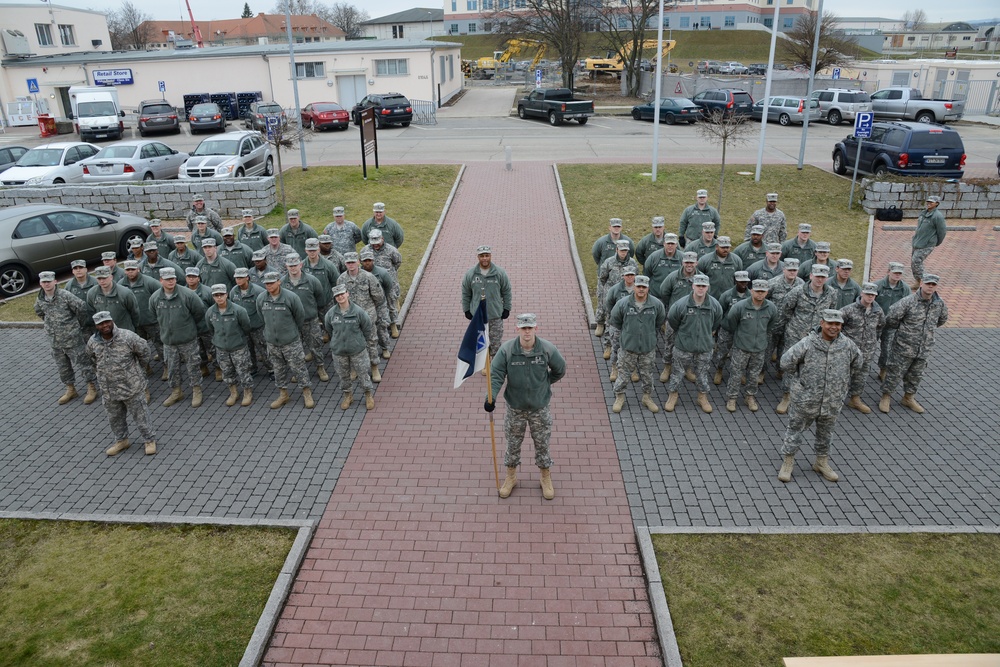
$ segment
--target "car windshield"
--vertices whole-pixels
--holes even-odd
[[[156,104],[154,105],[148,105],[142,108],[142,114],[167,114],[174,113],[174,109],[168,104]]]
[[[213,103],[207,103],[203,104],[198,104],[193,107],[191,111],[192,114],[214,114],[219,113],[219,109],[217,105]]]
[[[910,142],[910,149],[963,149],[963,144],[958,132],[943,132],[939,133],[923,132],[913,132]]]
[[[695,106],[693,101],[688,98],[671,98],[671,100],[674,105],[683,107],[686,106]]]
[[[214,139],[203,141],[191,155],[196,156],[223,155],[237,155],[239,143],[240,140]]]
[[[382,101],[383,105],[390,104],[398,104],[407,105],[408,103],[407,99],[400,95],[398,96],[383,96]]]
[[[54,149],[36,148],[30,150],[26,153],[17,161],[16,165],[23,167],[56,166],[59,165],[63,154],[63,149]]]
[[[82,102],[78,104],[78,116],[81,118],[87,118],[107,116],[113,116],[117,115],[117,111],[113,102],[109,101],[96,101],[92,102]]]
[[[280,106],[276,104],[268,104],[266,105],[260,105],[257,109],[259,113],[274,114],[279,114],[282,110]]]
[[[870,97],[867,92],[857,92],[855,93],[847,94],[843,97],[847,98],[844,101],[847,103],[870,103],[871,101]]]
[[[332,104],[318,104],[313,106],[313,110],[318,112],[322,112],[342,110],[342,109],[339,105],[331,103]]]
[[[122,158],[129,158],[133,156],[135,152],[135,146],[110,146],[103,149],[93,157],[94,159],[103,158],[103,159]]]

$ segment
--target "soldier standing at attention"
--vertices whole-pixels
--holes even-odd
[[[853,261],[849,259],[841,259],[836,262],[835,271],[836,275],[835,279],[829,283],[831,287],[838,291],[838,299],[835,308],[840,309],[857,301],[861,295],[861,286],[851,278],[851,273],[853,269]]]
[[[638,375],[643,391],[641,404],[653,413],[659,413],[659,407],[652,397],[652,377],[655,365],[657,333],[666,321],[666,310],[660,300],[649,296],[649,276],[637,276],[632,294],[619,300],[614,306],[609,319],[609,324],[620,332],[621,350],[618,357],[618,376],[614,385],[615,400],[612,411],[619,414],[625,403],[625,389],[634,373]]]
[[[751,280],[763,279],[768,280],[782,274],[784,268],[784,264],[781,259],[781,248],[779,243],[771,243],[766,245],[766,252],[764,258],[750,265],[747,270]]]
[[[628,256],[634,255],[634,244],[630,238],[622,234],[622,220],[618,218],[611,218],[609,222],[609,233],[599,238],[592,247],[592,257],[596,265],[598,273],[606,260],[616,255],[619,247],[618,241],[627,241],[629,250]],[[595,336],[601,338],[604,334],[606,313],[602,312],[603,292],[599,280],[596,295],[597,305]]]
[[[242,407],[251,405],[253,383],[250,372],[251,362],[248,345],[248,336],[251,330],[251,323],[246,310],[239,305],[229,302],[227,286],[221,282],[210,287],[214,302],[206,313],[206,321],[212,336],[216,359],[222,371],[224,380],[229,387],[230,395],[226,402],[227,407],[233,407],[239,398],[239,386],[243,389]]]
[[[506,272],[500,267],[492,263],[492,251],[490,246],[482,245],[477,248],[477,264],[466,272],[461,285],[461,306],[467,319],[472,320],[474,310],[478,308],[480,300],[485,297],[490,341],[490,356],[494,357],[503,341],[504,320],[508,318],[512,304],[512,287]]]
[[[199,369],[200,360],[199,347],[199,328],[204,321],[205,307],[201,299],[189,289],[177,284],[175,270],[167,268],[160,270],[160,289],[150,297],[150,307],[157,317],[164,353],[166,372],[173,391],[163,403],[164,407],[169,407],[184,399],[182,387],[182,369],[186,369],[188,380],[192,387],[192,407],[199,407],[202,402],[202,375]]]
[[[726,407],[729,412],[736,412],[736,401],[739,395],[742,378],[746,377],[745,403],[752,412],[757,412],[759,408],[755,398],[760,375],[766,360],[765,355],[770,335],[776,328],[778,317],[778,307],[766,299],[769,287],[767,281],[759,279],[752,282],[750,298],[739,301],[731,307],[723,322],[724,329],[730,332],[733,340],[730,355],[730,374],[727,386],[727,402]]]
[[[717,209],[708,204],[708,191],[700,188],[696,193],[696,203],[687,207],[680,216],[678,233],[681,247],[686,247],[686,242],[698,239],[705,222],[715,223],[713,228],[716,232],[721,231],[721,219]]]
[[[382,349],[382,358],[387,359],[391,358],[389,329],[390,325],[390,317],[388,304],[392,299],[392,280],[388,271],[380,266],[376,266],[374,254],[367,245],[359,254],[362,270],[375,276],[383,290],[384,300],[377,308],[376,334],[379,344]]]
[[[860,377],[862,385],[851,385],[849,406],[864,414],[871,414],[871,409],[861,401],[863,383],[873,362],[877,360],[880,336],[885,323],[886,317],[876,300],[878,289],[874,283],[863,283],[859,300],[841,308],[841,314],[844,320],[842,332],[857,345],[863,356],[863,371]]]
[[[651,253],[662,249],[663,245],[665,218],[661,216],[652,217],[652,231],[641,239],[635,247],[635,258],[637,262],[645,267],[646,260]]]
[[[721,294],[718,299],[723,311],[723,320],[716,334],[715,350],[712,359],[712,363],[716,369],[713,382],[716,386],[721,385],[723,378],[723,369],[728,358],[733,344],[733,336],[732,331],[723,326],[726,317],[731,308],[739,302],[751,296],[750,286],[751,282],[746,271],[736,271],[735,276],[735,285]]]
[[[159,283],[159,271],[163,268],[172,268],[177,272],[183,271],[178,265],[165,258],[167,254],[162,252],[160,247],[155,241],[149,240],[144,245],[144,258],[139,264],[140,273],[151,278]]]
[[[756,225],[763,226],[763,243],[782,243],[786,240],[787,228],[785,214],[777,208],[778,193],[767,193],[765,208],[759,209],[752,214],[747,223],[744,238],[745,240],[750,238],[751,230]]]
[[[650,277],[650,293],[663,301],[660,290],[666,277],[681,268],[682,260],[682,253],[678,252],[677,234],[672,233],[663,234],[663,244],[661,249],[655,250],[648,255],[644,264],[642,274]]]
[[[262,226],[255,222],[252,209],[242,209],[242,220],[243,224],[238,227],[237,232],[237,236],[238,242],[250,248],[252,252],[263,249],[267,242],[267,231]]]
[[[193,231],[195,226],[195,218],[203,215],[216,231],[221,231],[222,227],[221,217],[214,209],[208,208],[205,204],[205,200],[203,195],[197,194],[192,198],[192,206],[186,216],[186,221],[189,231]]]
[[[362,225],[361,229],[362,241],[369,238],[371,230],[377,230],[381,231],[386,243],[398,249],[402,246],[404,239],[404,233],[402,228],[397,221],[392,218],[385,215],[385,204],[381,202],[377,202],[373,204],[373,215]]]
[[[778,323],[771,335],[765,359],[765,365],[769,359],[774,362],[778,380],[782,379],[783,374],[780,370],[780,354],[784,348],[784,335],[785,323],[783,319],[783,308],[784,300],[795,287],[804,284],[804,280],[798,277],[798,269],[799,263],[797,259],[791,258],[782,261],[783,267],[783,273],[768,280],[769,290],[768,298],[778,307]]]
[[[491,375],[492,403],[488,397],[483,406],[488,413],[494,411],[496,399],[505,381],[507,386],[503,396],[507,406],[504,422],[506,449],[504,460],[507,471],[506,478],[499,492],[501,498],[508,498],[517,482],[516,474],[525,432],[529,428],[534,443],[535,462],[540,471],[540,482],[544,499],[549,500],[555,497],[550,470],[553,463],[550,453],[552,419],[549,407],[551,396],[551,385],[557,382],[566,374],[566,363],[559,351],[551,342],[536,336],[537,319],[534,314],[526,313],[517,317],[518,337],[504,343],[493,360]]]
[[[767,251],[767,245],[762,241],[764,228],[762,225],[757,225],[751,228],[750,238],[733,249],[733,254],[739,257],[742,261],[744,267],[748,269],[752,264],[765,259]]]
[[[716,236],[716,227],[714,222],[706,222],[702,224],[702,231],[699,237],[689,242],[685,248],[687,252],[694,252],[698,255],[699,259],[704,256],[713,253],[718,244]]]
[[[267,272],[276,272],[283,278],[287,270],[285,259],[289,254],[297,254],[297,252],[290,246],[280,241],[280,230],[276,229],[269,229],[267,233],[268,244],[263,249],[267,265]]]
[[[718,300],[724,292],[735,286],[735,272],[744,270],[742,260],[737,256],[731,253],[731,241],[729,237],[723,236],[718,238],[713,252],[701,256],[697,266],[699,271],[709,277],[711,284],[710,294]]]
[[[58,399],[58,405],[64,405],[78,396],[75,386],[75,376],[77,372],[87,385],[87,392],[83,403],[90,405],[97,397],[95,372],[90,358],[86,353],[86,343],[81,334],[81,319],[89,317],[87,304],[68,290],[57,288],[54,272],[46,271],[39,273],[40,290],[33,311],[44,321],[44,329],[49,338],[52,353],[60,378],[66,389],[64,394]]]
[[[306,240],[306,258],[302,265],[303,272],[315,277],[321,284],[324,299],[318,302],[320,322],[322,322],[326,313],[333,304],[332,289],[336,284],[340,272],[334,264],[320,255],[319,238]]]
[[[149,346],[136,333],[116,327],[109,311],[101,311],[93,316],[97,332],[87,341],[87,352],[93,361],[103,397],[102,398],[116,442],[105,452],[109,456],[115,456],[129,447],[127,416],[131,418],[143,437],[145,454],[154,455],[157,450],[155,435],[150,422],[147,397],[147,380],[144,368],[149,365]]]
[[[383,290],[378,280],[373,274],[360,270],[358,253],[350,252],[345,257],[346,270],[338,277],[338,283],[346,286],[350,295],[350,301],[363,309],[373,323],[377,322],[379,305],[383,303],[385,298]],[[378,366],[379,355],[378,348],[377,333],[373,325],[371,336],[368,340],[368,352],[371,365],[370,372],[373,382],[381,382],[381,376]]]
[[[237,269],[235,273],[236,285],[229,293],[229,298],[232,303],[242,306],[247,313],[250,321],[251,329],[248,335],[248,341],[252,364],[250,373],[255,374],[259,371],[258,364],[262,365],[269,374],[273,371],[267,356],[267,348],[263,332],[264,323],[262,317],[257,309],[256,300],[259,295],[265,293],[263,286],[250,282],[249,269]]]
[[[306,257],[305,244],[308,239],[318,238],[317,232],[309,225],[301,221],[298,209],[290,209],[287,213],[287,218],[288,222],[279,230],[279,241],[292,247],[302,260]]]
[[[353,222],[345,220],[345,210],[343,206],[337,206],[333,208],[334,221],[326,225],[323,231],[324,235],[330,236],[333,249],[342,255],[348,252],[355,252],[357,248],[357,243],[363,240],[361,229]]]
[[[669,308],[679,300],[691,294],[693,290],[693,279],[697,273],[697,254],[693,252],[684,252],[680,269],[668,275],[663,281],[660,288],[660,298],[669,315]],[[662,355],[664,366],[659,378],[661,382],[666,383],[671,375],[673,352],[676,335],[668,320],[665,325],[664,342]],[[689,380],[694,381],[694,375],[690,374]]]
[[[807,223],[801,223],[798,227],[798,234],[793,238],[783,242],[781,248],[782,252],[781,259],[794,258],[798,260],[800,264],[815,257],[816,247],[816,243],[811,240],[811,224]]]
[[[269,272],[266,253],[263,249],[255,251],[252,256],[252,265],[248,271],[248,276],[251,283],[261,287],[263,290],[263,276]]]
[[[299,325],[305,362],[317,361],[317,375],[323,383],[329,380],[324,361],[322,327],[319,317],[319,304],[325,296],[320,281],[302,270],[302,262],[296,253],[286,256],[287,274],[281,282],[281,290],[295,293],[299,298],[303,311],[303,320]]]
[[[399,301],[401,293],[398,278],[398,271],[402,263],[401,253],[395,247],[385,242],[380,230],[372,230],[369,240],[369,244],[365,248],[373,253],[374,264],[386,270],[391,278],[392,286],[387,302],[391,337],[395,339],[399,337],[398,321]]]
[[[279,391],[279,396],[270,405],[271,409],[277,409],[289,402],[288,385],[289,377],[296,377],[302,392],[305,407],[312,410],[315,406],[311,390],[311,384],[305,362],[300,332],[304,322],[304,313],[301,301],[294,292],[282,289],[279,273],[269,272],[264,277],[266,293],[257,296],[257,307],[264,321],[264,335],[267,343],[268,357],[272,363],[274,379]]]
[[[912,239],[911,269],[914,279],[913,289],[916,290],[920,286],[923,275],[925,261],[935,248],[943,243],[946,235],[946,222],[944,216],[938,209],[940,202],[940,196],[928,196],[925,203],[926,208],[918,217],[916,230]]]
[[[234,274],[236,266],[227,259],[219,255],[217,242],[213,239],[205,239],[202,244],[203,259],[199,262],[198,266],[203,283],[207,285],[222,283],[226,285],[230,290],[235,284]]]
[[[903,282],[902,277],[904,265],[898,262],[890,262],[886,276],[876,282],[879,292],[876,301],[887,316],[891,308],[895,303],[912,294],[910,287]],[[879,371],[879,380],[884,381],[891,343],[896,331],[883,328],[880,343],[880,355],[878,361]]]
[[[372,331],[373,324],[364,309],[350,302],[350,296],[346,285],[338,284],[333,288],[334,304],[327,313],[324,319],[324,326],[330,337],[330,347],[335,369],[339,377],[343,396],[340,406],[342,410],[348,409],[353,401],[352,371],[362,385],[367,410],[374,409],[373,386],[370,376],[371,361],[368,356],[367,341],[374,335]]]
[[[151,241],[155,243],[159,251],[159,255],[165,258],[176,248],[174,238],[171,234],[162,231],[161,219],[150,219],[148,224],[151,232],[149,236],[146,240],[147,243]],[[144,246],[144,250],[148,250],[148,247]],[[153,278],[158,280],[158,275]]]
[[[135,327],[134,322],[139,319],[138,301],[128,288],[123,287],[114,282],[112,273],[106,265],[95,269],[94,274],[98,284],[87,293],[87,302],[91,312],[110,311],[119,327],[134,331]],[[124,270],[119,269],[122,278],[125,278]]]
[[[175,266],[179,267],[182,271],[191,267],[196,267],[202,258],[198,251],[189,249],[188,242],[184,237],[177,237],[175,240],[175,250],[171,252],[168,258]]]
[[[190,234],[189,243],[199,254],[203,254],[202,249],[203,242],[209,238],[214,239],[217,245],[221,245],[223,241],[221,233],[208,226],[208,219],[204,216],[197,216],[194,221],[195,223],[195,230]]]
[[[610,314],[619,300],[633,294],[637,270],[633,264],[625,268],[622,280],[609,288],[605,300],[605,308]],[[607,334],[610,340],[611,350],[610,361],[611,369],[609,381],[616,382],[618,373],[618,359],[620,348],[620,331],[609,323],[607,327]],[[635,376],[636,381],[639,376]]]
[[[829,481],[836,482],[840,476],[829,466],[829,448],[834,427],[850,385],[864,380],[859,379],[863,372],[863,356],[854,343],[840,332],[844,320],[838,310],[828,309],[822,311],[820,324],[805,337],[794,344],[782,355],[781,366],[787,377],[793,377],[791,405],[788,424],[781,449],[784,460],[777,479],[786,483],[791,480],[795,455],[805,439],[804,434],[816,422],[815,462],[811,468]]]
[[[152,295],[161,288],[159,281],[139,272],[139,268],[135,260],[128,260],[123,263],[126,278],[118,284],[130,290],[136,299],[139,313],[135,321],[135,332],[150,344],[152,355],[157,358],[162,358],[163,352],[158,325],[155,313],[149,308],[149,301]],[[147,368],[147,372],[152,372]]]
[[[609,312],[606,308],[607,304],[607,291],[615,284],[621,280],[625,269],[632,266],[637,272],[638,267],[633,258],[629,256],[629,245],[623,238],[617,242],[617,251],[615,255],[606,259],[599,269],[597,290],[599,302],[597,306],[596,320],[600,323],[606,322]],[[611,344],[606,328],[603,336],[604,358],[609,360]]]
[[[66,291],[80,299],[86,304],[88,292],[97,285],[96,279],[88,273],[86,260],[76,259],[71,262],[71,271],[73,275],[63,286]],[[81,316],[80,320],[84,342],[96,331],[92,318],[92,312],[87,304],[85,316]]]
[[[697,402],[704,413],[711,413],[713,409],[708,399],[710,388],[708,375],[714,344],[712,333],[720,326],[723,316],[721,304],[709,294],[710,281],[708,277],[698,273],[692,280],[692,294],[677,301],[669,310],[668,321],[676,333],[671,375],[667,385],[668,399],[664,407],[667,412],[674,412],[679,396],[678,392],[685,370],[693,367],[698,393]]]
[[[323,234],[318,237],[319,245],[319,256],[333,264],[337,269],[341,273],[345,271],[344,258],[342,254],[334,247],[332,237],[327,234]]]
[[[218,247],[219,255],[232,263],[235,268],[248,268],[251,266],[253,250],[236,239],[235,233],[233,227],[225,227],[222,232],[223,240],[223,245]]]
[[[117,266],[117,255],[113,252],[110,251],[102,253],[102,263],[111,273],[113,281],[117,283],[119,281],[124,277],[124,273],[123,269]]]

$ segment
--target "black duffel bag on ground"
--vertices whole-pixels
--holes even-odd
[[[875,219],[880,221],[893,222],[897,222],[901,221],[903,217],[903,213],[902,209],[898,208],[894,205],[876,209],[875,214]]]

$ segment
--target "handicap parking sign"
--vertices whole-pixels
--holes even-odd
[[[873,112],[858,112],[855,121],[854,136],[857,138],[869,138],[871,135],[873,120]]]

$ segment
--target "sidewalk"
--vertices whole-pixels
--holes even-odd
[[[500,165],[481,163],[467,169],[378,392],[378,407],[365,418],[273,637],[264,664],[441,665],[630,665],[662,665],[605,401],[571,261],[560,202],[551,165],[518,163],[510,173]],[[467,323],[460,311],[460,276],[475,263],[476,245],[492,244],[495,261],[509,273],[514,289],[514,314],[531,310],[539,315],[539,334],[557,345],[568,362],[567,376],[554,389],[552,454],[556,499],[544,502],[527,439],[517,488],[507,501],[497,498],[481,375],[468,380],[459,391],[452,389],[456,350]],[[500,399],[496,413],[497,455],[502,469],[504,402]],[[514,336],[513,317],[507,324],[505,339]]]

